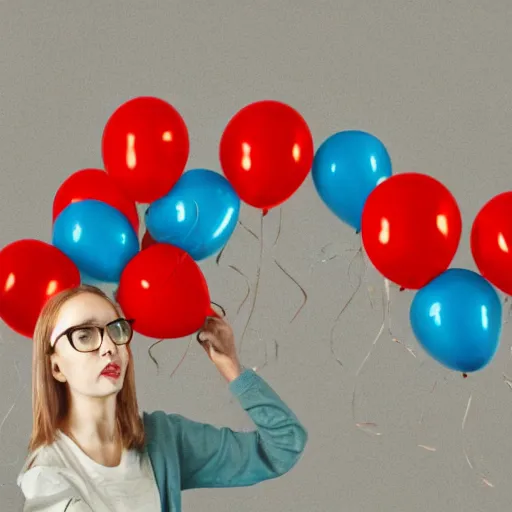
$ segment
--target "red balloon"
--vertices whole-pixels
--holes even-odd
[[[151,97],[137,97],[123,104],[112,114],[105,127],[102,140],[103,159],[106,170],[119,184],[132,200],[142,203],[150,203],[168,193],[184,171],[189,153],[189,139],[187,127],[179,112],[168,103],[160,99]]]
[[[230,121],[225,129],[220,142],[220,159],[223,172],[243,201],[252,206],[266,211],[284,202],[301,186],[311,169],[314,153],[313,139],[307,123],[299,113],[288,105],[275,101],[261,101],[250,104],[239,111]]]
[[[48,299],[65,289],[76,287],[80,284],[80,273],[76,266],[67,256],[54,246],[37,240],[26,239],[14,242],[4,247],[0,252],[0,317],[11,328],[20,334],[31,338],[39,315],[44,305]]]
[[[456,253],[461,236],[462,222],[461,216],[456,200],[450,192],[442,183],[427,175],[415,173],[405,173],[392,176],[375,188],[366,201],[362,218],[362,237],[364,246],[369,258],[382,275],[397,284],[408,289],[420,289],[448,268]]]
[[[117,293],[117,299],[126,317],[134,320],[134,330],[143,335],[154,338],[178,338],[190,335],[202,327],[207,317],[214,314],[211,308],[208,286],[200,269],[193,259],[184,251],[169,244],[157,243],[136,255],[128,264],[123,271]]]
[[[117,184],[107,173],[102,170],[94,169],[84,169],[74,173],[65,180],[56,193],[53,204],[53,221],[69,204],[89,199],[92,199],[104,202],[115,208],[126,216],[137,234],[139,230],[139,218],[135,203],[127,197]]]
[[[151,237],[150,232],[146,230],[143,236],[141,244],[141,250],[144,250],[151,246],[155,244],[157,242]]]
[[[476,217],[472,227],[470,243],[473,257],[482,276],[508,295],[512,295],[512,191],[497,195],[485,204]]]

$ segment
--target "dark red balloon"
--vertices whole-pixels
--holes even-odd
[[[115,208],[126,216],[137,234],[139,230],[139,217],[134,201],[130,200],[118,185],[107,173],[102,170],[94,169],[84,169],[74,173],[63,182],[56,193],[53,204],[53,221],[69,204],[88,199],[92,199],[104,202]]]
[[[0,317],[11,328],[20,334],[31,338],[39,315],[47,300],[63,290],[75,287],[80,284],[80,273],[76,266],[67,256],[54,246],[37,240],[26,239],[14,242],[4,247],[0,252]]]
[[[193,259],[184,251],[169,244],[157,243],[138,253],[128,264],[123,271],[117,293],[117,299],[126,317],[134,320],[134,330],[143,335],[154,338],[178,338],[190,335],[202,327],[207,317],[213,315],[207,283],[200,269]]]
[[[141,243],[141,250],[144,250],[151,246],[155,244],[157,242],[151,237],[150,232],[146,230],[143,236]]]
[[[301,186],[311,169],[314,153],[313,139],[307,123],[299,113],[291,107],[283,103],[275,101],[262,101],[250,104],[239,111],[230,121],[226,127],[220,142],[220,159],[223,172],[243,201],[252,206],[266,211],[284,202]]]
[[[186,125],[178,111],[170,104],[160,99],[151,97],[137,97],[123,104],[114,112],[108,121],[103,132],[102,145],[103,160],[107,173],[115,179],[132,200],[142,203],[150,203],[168,193],[184,171],[189,154],[189,137]]]
[[[512,295],[512,190],[498,195],[485,204],[476,217],[472,227],[470,243],[474,260],[482,276],[508,295]]]
[[[405,173],[392,176],[375,188],[366,201],[362,218],[362,237],[365,250],[370,260],[384,277],[406,289],[420,289],[448,268],[456,253],[460,241],[462,225],[461,215],[455,198],[443,184],[429,176],[417,173]]]

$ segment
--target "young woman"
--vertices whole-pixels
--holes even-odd
[[[198,340],[256,426],[256,431],[243,433],[195,422],[178,415],[158,411],[140,416],[136,397],[133,361],[129,346],[133,333],[131,320],[123,318],[117,306],[98,288],[82,286],[58,294],[46,304],[36,325],[33,353],[33,428],[29,448],[30,454],[17,481],[25,497],[25,512],[104,512],[123,511],[138,512],[167,511],[180,512],[182,489],[248,486],[286,474],[297,462],[305,448],[307,433],[296,417],[271,388],[255,372],[241,368],[237,357],[232,330],[223,319],[209,318],[198,336]]]

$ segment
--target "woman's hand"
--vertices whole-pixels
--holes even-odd
[[[242,370],[236,351],[234,335],[231,327],[224,318],[210,317],[206,321],[204,326],[198,334],[197,339],[219,371],[228,382],[230,382],[235,379],[241,374]]]

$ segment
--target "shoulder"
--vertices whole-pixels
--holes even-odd
[[[153,447],[165,450],[174,450],[181,440],[184,433],[189,430],[190,426],[194,422],[181,415],[174,413],[170,414],[159,410],[152,412],[143,414],[143,419],[146,442],[146,446],[149,448]]]
[[[64,479],[58,476],[62,470],[66,468],[66,464],[59,450],[57,449],[55,444],[45,446],[41,447],[28,455],[20,472],[17,479],[18,486],[21,487],[24,493],[31,488],[37,483],[37,486],[48,484],[50,480],[53,484]]]
[[[65,462],[60,452],[57,448],[55,443],[41,447],[28,455],[25,461],[21,471],[22,474],[36,467],[44,466],[49,467],[65,467]]]
[[[160,410],[147,413],[149,412],[143,412],[143,422],[146,430],[157,429],[169,429],[178,428],[182,421],[187,419],[180,415],[172,413],[170,414]]]

